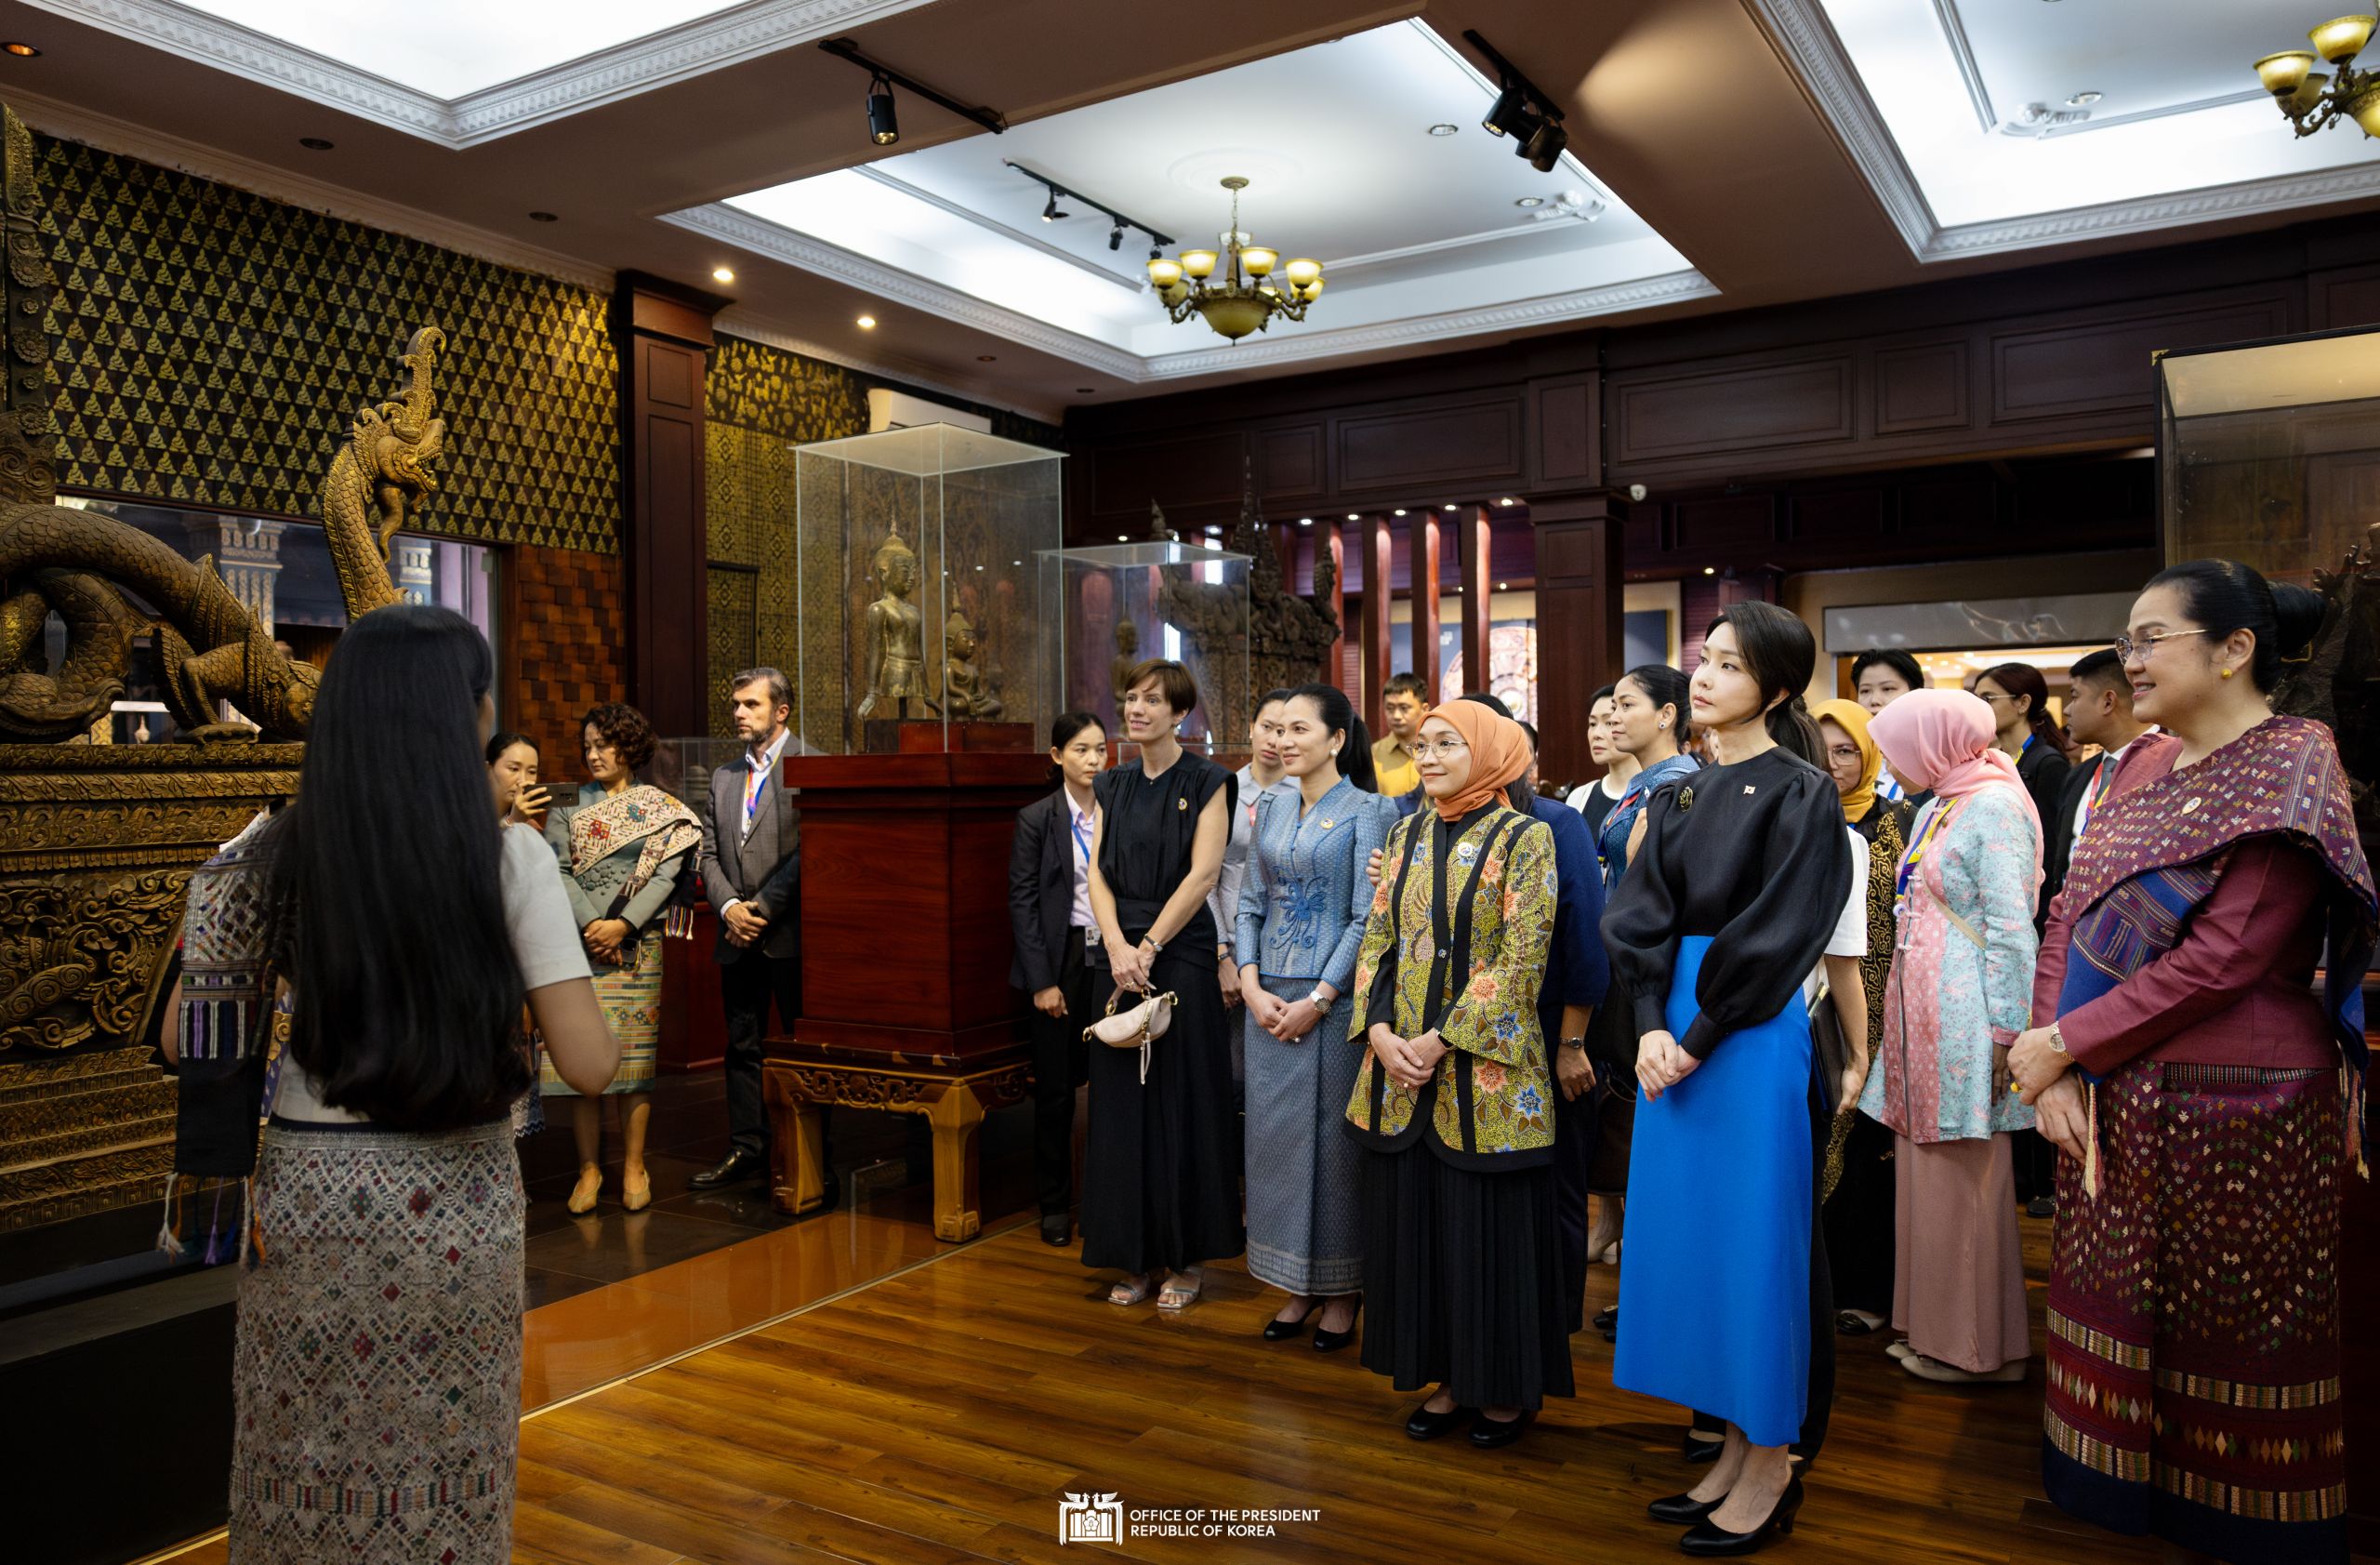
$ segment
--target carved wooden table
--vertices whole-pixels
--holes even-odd
[[[1009,855],[1017,812],[1050,790],[1048,762],[1034,751],[787,757],[785,782],[800,792],[802,1013],[788,1034],[768,1041],[763,1090],[772,1122],[774,1200],[782,1212],[813,1211],[824,1198],[818,1108],[828,1104],[925,1115],[932,1131],[936,1237],[955,1243],[973,1237],[981,1227],[976,1133],[986,1110],[1024,1100],[1030,1083],[1024,999],[1008,986],[1012,945],[1007,902]]]

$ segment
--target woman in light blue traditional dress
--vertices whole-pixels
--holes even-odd
[[[1365,866],[1384,842],[1396,809],[1374,792],[1369,738],[1343,693],[1330,685],[1300,686],[1280,707],[1276,740],[1289,788],[1269,789],[1261,796],[1236,910],[1236,951],[1247,1014],[1245,1024],[1247,1257],[1250,1273],[1292,1295],[1263,1331],[1266,1341],[1289,1340],[1319,1309],[1313,1345],[1323,1352],[1352,1341],[1362,1283],[1356,1147],[1339,1127],[1363,1056],[1346,1037],[1357,1004],[1339,1004],[1350,985],[1373,895]]]

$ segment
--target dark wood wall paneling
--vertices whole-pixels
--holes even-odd
[[[1642,483],[1652,492],[1620,525],[1630,576],[1676,577],[1733,564],[1744,550],[1784,570],[2144,542],[2132,477],[2059,471],[2056,487],[2034,494],[2022,458],[2118,451],[2153,440],[2153,352],[2380,320],[2380,216],[2340,222],[2077,261],[1853,298],[1514,342],[1478,351],[1075,411],[1067,429],[1077,457],[1071,524],[1079,537],[1134,531],[1154,495],[1178,524],[1224,520],[1237,511],[1244,462],[1250,463],[1268,516],[1335,518],[1377,508],[1574,494]],[[1897,471],[1893,481],[1814,487],[1813,481]],[[1956,469],[1933,484],[1908,471],[1948,464]],[[2001,464],[1990,483],[1970,471],[1978,461]]]

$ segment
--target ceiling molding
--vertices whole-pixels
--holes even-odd
[[[2062,138],[2136,123],[2253,101],[2269,101],[2269,96],[2259,86],[2227,95],[2178,102],[2054,127],[2046,132],[2046,139]]]
[[[865,358],[774,329],[736,308],[721,312],[714,323],[717,331],[813,360],[834,365],[865,376],[896,382],[956,401],[996,407],[1051,424],[1062,423],[1064,405],[1028,405],[1010,397],[988,395],[981,391],[961,389],[941,380],[933,368],[894,354],[879,359]]]
[[[1958,0],[1933,0],[1937,18],[1977,115],[1981,130],[1988,135],[1996,130],[2001,119],[1981,73],[1958,8]]]
[[[5,99],[26,124],[44,133],[109,153],[135,158],[282,203],[387,232],[509,268],[540,274],[608,295],[615,285],[614,271],[414,207],[361,195],[350,187],[309,177],[34,94],[11,90]]]
[[[1528,235],[1559,231],[1555,224],[1593,220],[1565,213],[1562,217],[1542,219],[1532,218],[1501,228],[1323,261],[1326,272],[1342,272],[1427,255],[1525,237]]]
[[[747,60],[801,46],[931,3],[927,0],[761,0],[448,100],[168,0],[27,0],[40,9],[421,138],[452,150],[460,150]]]
[[[1135,385],[1448,340],[1490,332],[1555,324],[1718,295],[1721,290],[1695,270],[1499,305],[1372,325],[1299,333],[1266,341],[1143,357],[927,281],[720,203],[664,216],[661,220],[1043,351]]]
[[[2149,233],[2219,219],[2380,196],[2380,164],[2351,166],[1948,228],[1939,224],[1818,0],[1746,0],[1780,56],[1796,73],[1917,261],[1932,263],[2085,241]]]

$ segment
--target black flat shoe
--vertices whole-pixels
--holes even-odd
[[[2055,1197],[2033,1197],[2027,1204],[2027,1214],[2032,1218],[2041,1219],[2055,1218],[2057,1210]]]
[[[1854,1311],[1846,1309],[1837,1312],[1835,1326],[1837,1334],[1855,1337],[1871,1334],[1883,1328],[1870,1323]]]
[[[1590,1323],[1596,1332],[1611,1334],[1615,1333],[1619,1317],[1619,1306],[1615,1305],[1599,1310],[1591,1320]]]
[[[1044,1215],[1040,1220],[1039,1231],[1042,1241],[1054,1247],[1064,1247],[1072,1241],[1072,1222],[1069,1214]]]
[[[1476,1449],[1487,1450],[1498,1449],[1514,1442],[1528,1425],[1534,1422],[1535,1412],[1526,1411],[1511,1420],[1492,1420],[1483,1414],[1474,1423],[1469,1435],[1470,1443]]]
[[[1687,1492],[1654,1500],[1647,1505],[1647,1513],[1654,1520],[1671,1525],[1690,1526],[1701,1522],[1724,1502],[1724,1498],[1708,1501],[1694,1500]]]
[[[1409,1416],[1405,1427],[1406,1433],[1413,1439],[1426,1441],[1439,1437],[1476,1415],[1476,1409],[1459,1406],[1441,1412],[1429,1412],[1425,1403]]]
[[[1326,1353],[1342,1349],[1355,1340],[1361,1311],[1361,1301],[1359,1297],[1347,1329],[1341,1332],[1329,1332],[1317,1325],[1311,1340],[1315,1351]]]
[[[1767,1519],[1752,1532],[1735,1533],[1720,1529],[1706,1519],[1681,1537],[1678,1547],[1686,1555],[1699,1557],[1725,1557],[1749,1555],[1757,1551],[1775,1535],[1790,1534],[1803,1500],[1803,1488],[1798,1475],[1791,1480]]]
[[[731,1151],[715,1165],[691,1176],[689,1183],[694,1188],[707,1189],[721,1187],[760,1175],[766,1172],[766,1159],[759,1154],[740,1149]]]
[[[1311,1319],[1322,1308],[1323,1300],[1313,1299],[1303,1313],[1292,1320],[1285,1320],[1277,1318],[1268,1320],[1263,1330],[1263,1340],[1271,1343],[1286,1341],[1301,1333],[1304,1329],[1306,1321]]]
[[[1683,1435],[1681,1440],[1682,1454],[1686,1463],[1699,1465],[1715,1461],[1724,1448],[1725,1439],[1706,1440],[1699,1438],[1690,1427]]]

